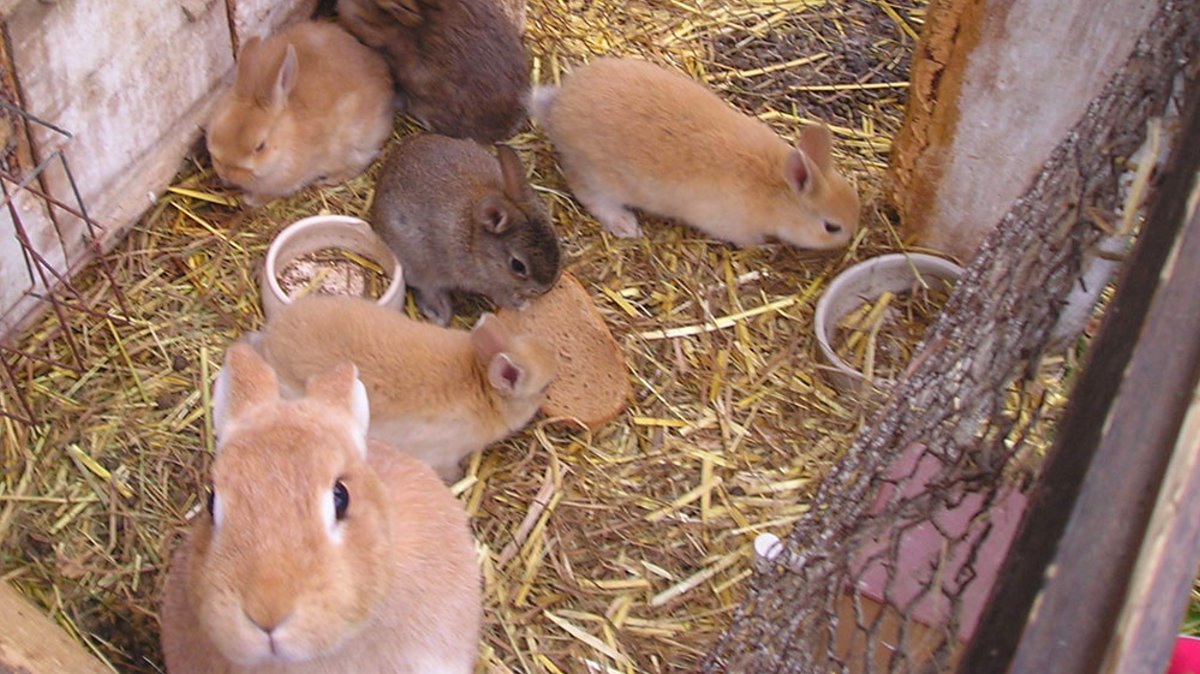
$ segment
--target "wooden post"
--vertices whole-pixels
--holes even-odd
[[[0,641],[0,674],[109,674],[109,670],[98,660],[88,653],[59,627],[6,584],[0,584]]]
[[[1197,480],[1167,473],[1169,465],[1189,467],[1193,450],[1180,434],[1200,378],[1200,212],[1195,209],[1195,175],[1200,166],[1200,78],[1193,63],[1186,87],[1190,101],[1171,159],[1161,176],[1143,232],[1113,299],[1058,431],[1055,443],[978,630],[959,671],[964,673],[1051,672],[1058,674],[1098,673],[1110,648],[1109,664],[1122,663],[1121,672],[1163,672],[1197,563],[1198,526],[1191,510],[1170,514],[1181,493],[1197,497]],[[1145,578],[1134,583],[1139,553]],[[1118,616],[1133,633],[1118,633]],[[1166,497],[1160,496],[1164,483],[1175,487]],[[1149,526],[1157,501],[1157,525]],[[1179,538],[1165,539],[1162,532],[1174,532]],[[1138,595],[1146,589],[1159,593],[1148,597]]]
[[[1124,674],[1161,674],[1163,649],[1167,638],[1177,631],[1200,556],[1200,521],[1194,516],[1196,504],[1200,502],[1200,384],[1193,392],[1191,405],[1175,446],[1133,576],[1127,601],[1117,622],[1116,639],[1110,644],[1103,672],[1120,672]]]
[[[898,206],[906,239],[966,260],[1035,177],[1056,146],[1127,57],[1159,5],[1155,0],[1109,0],[1101,9],[1091,0],[930,0],[924,33],[914,57],[905,121],[892,149],[892,200]]]

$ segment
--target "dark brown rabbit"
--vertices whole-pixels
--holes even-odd
[[[484,295],[501,307],[517,307],[552,288],[561,271],[561,257],[557,237],[542,205],[527,182],[519,156],[508,146],[497,146],[497,158],[475,142],[431,134],[412,136],[398,144],[388,157],[379,176],[370,215],[371,223],[401,262],[405,279],[423,313],[436,323],[447,325],[452,314],[450,291],[456,289]]]
[[[399,88],[404,111],[438,134],[490,143],[509,137],[527,117],[523,101],[529,90],[528,62],[519,31],[496,0],[337,0],[339,22],[366,44],[384,51]]]

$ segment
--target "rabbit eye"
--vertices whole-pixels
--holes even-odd
[[[254,151],[256,154],[262,152],[265,148],[266,143],[264,139],[255,147]]]
[[[222,507],[221,503],[216,494],[215,487],[210,485],[207,494],[206,508],[213,526],[219,527],[223,518]]]
[[[336,518],[339,521],[345,518],[350,501],[350,494],[343,482],[339,480],[335,484],[333,490],[333,495]]]
[[[521,278],[526,278],[528,275],[528,270],[526,264],[522,261],[514,257],[510,261],[510,268],[514,274]]]
[[[843,228],[838,224],[827,221],[824,222],[824,227],[827,232],[831,234],[836,234],[841,232]]]

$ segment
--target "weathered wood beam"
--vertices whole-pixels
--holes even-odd
[[[1090,0],[1060,0],[1053,2],[1006,0],[930,0],[921,41],[914,53],[905,122],[892,147],[890,199],[897,205],[906,238],[967,261],[1040,170],[1044,162],[1125,60],[1157,9],[1157,0],[1108,0],[1101,11]]]
[[[1190,407],[1174,448],[1171,460],[1137,564],[1125,607],[1117,624],[1116,637],[1110,645],[1102,671],[1126,674],[1161,674],[1164,642],[1177,631],[1195,574],[1196,560],[1200,558],[1200,518],[1195,516],[1200,499],[1200,384],[1193,393]]]
[[[960,673],[1051,672],[1058,674],[1095,674],[1116,634],[1117,618],[1125,604],[1142,600],[1130,592],[1148,587],[1132,584],[1134,565],[1148,533],[1149,522],[1200,373],[1200,217],[1186,211],[1200,161],[1200,99],[1193,68],[1183,126],[1165,170],[1160,174],[1145,225],[1058,430],[1055,444],[979,627],[960,668]],[[1149,585],[1155,592],[1155,626],[1179,620],[1188,584],[1179,582],[1181,567],[1189,581],[1197,563],[1193,520],[1188,539],[1169,555],[1171,577]],[[1143,659],[1162,670],[1169,655],[1174,627],[1153,636],[1142,632],[1136,640]]]
[[[64,631],[6,584],[0,583],[0,644],[0,674],[107,674],[109,670],[74,641],[70,639]]]

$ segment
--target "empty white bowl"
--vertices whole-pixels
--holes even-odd
[[[395,256],[384,242],[374,233],[366,222],[358,218],[338,215],[320,215],[302,219],[291,224],[278,233],[269,246],[261,279],[261,299],[264,315],[268,320],[280,309],[292,301],[279,285],[278,274],[297,258],[328,248],[340,248],[376,262],[389,278],[390,283],[377,301],[379,305],[402,310],[405,299],[405,286],[402,270]]]

